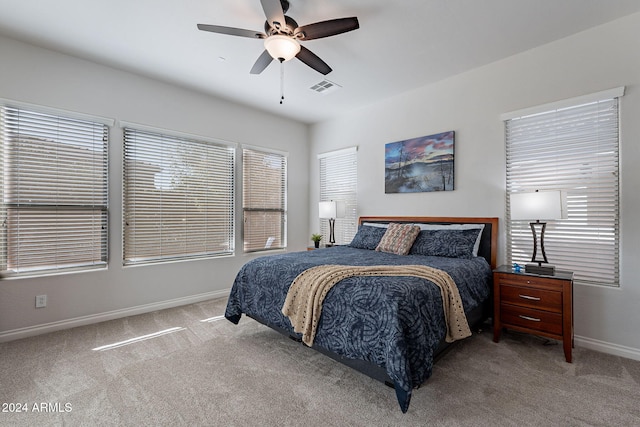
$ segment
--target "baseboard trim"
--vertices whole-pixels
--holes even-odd
[[[629,347],[619,345],[589,338],[580,336],[574,336],[574,341],[575,345],[581,347],[605,353],[627,358],[640,361],[640,349]]]
[[[73,318],[44,324],[10,330],[0,333],[0,342],[6,342],[38,335],[42,334],[101,322],[150,312],[204,301],[217,298],[225,297],[229,295],[230,289],[217,291],[188,296],[160,302],[141,305],[124,309],[115,310],[107,312]]]

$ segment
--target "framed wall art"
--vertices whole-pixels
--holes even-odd
[[[385,193],[404,193],[446,191],[454,190],[454,154],[455,132],[450,131],[441,133],[385,144]]]

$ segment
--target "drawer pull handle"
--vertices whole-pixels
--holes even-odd
[[[540,301],[541,299],[542,298],[530,296],[528,295],[524,295],[520,294],[519,297],[524,299],[536,301]]]
[[[520,318],[527,320],[536,322],[540,322],[542,320],[540,319],[523,315],[519,315]]]

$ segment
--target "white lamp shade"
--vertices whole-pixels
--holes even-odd
[[[519,193],[514,193],[510,195],[510,208],[512,220],[554,220],[566,217],[563,211],[562,199],[562,195],[561,191],[553,190],[551,191],[525,192]]]
[[[266,38],[264,42],[265,48],[274,59],[280,59],[287,61],[295,57],[299,52],[301,48],[298,41],[288,36],[282,35],[273,35]]]
[[[327,202],[319,202],[319,218],[342,218],[346,216],[346,204],[342,201],[329,201]]]
[[[329,219],[337,217],[337,203],[334,201],[329,201],[327,202],[319,202],[319,217],[322,218],[329,218]]]

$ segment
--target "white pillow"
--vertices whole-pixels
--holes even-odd
[[[388,228],[389,224],[387,223],[377,223],[365,222],[361,224],[363,225],[381,228]]]

